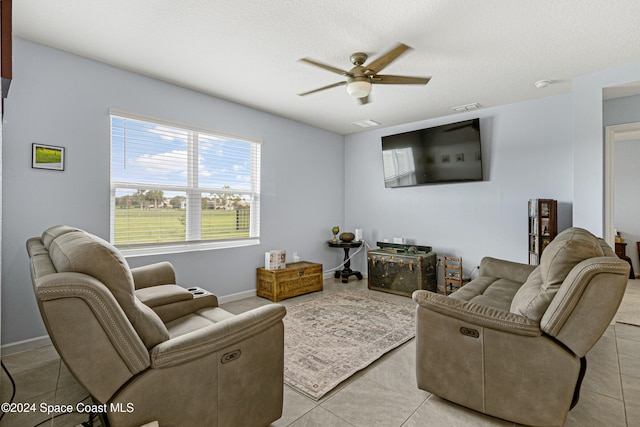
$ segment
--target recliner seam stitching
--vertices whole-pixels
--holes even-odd
[[[126,354],[128,352],[139,366],[135,366],[135,364],[127,363],[131,371],[132,367],[136,372],[140,372],[146,368],[144,361],[139,358],[129,341],[115,320],[110,314],[107,306],[101,302],[97,295],[93,290],[80,288],[73,291],[86,293],[92,297],[91,299],[83,299],[92,306],[97,303],[101,307],[104,309],[102,312],[94,310],[94,314],[103,319],[107,323],[114,327],[114,329],[119,333],[114,338],[120,338],[125,344],[125,348],[120,344],[120,340],[114,339],[112,343],[115,341],[117,347],[121,349]],[[51,294],[69,292],[65,290],[59,289],[39,289],[36,291],[40,294]],[[62,285],[76,285],[76,283],[59,283]],[[111,335],[108,328],[106,332],[108,336]],[[102,315],[105,313],[107,314],[107,319]],[[125,362],[129,359],[128,358],[124,358]]]

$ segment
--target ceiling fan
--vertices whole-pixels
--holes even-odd
[[[298,94],[302,97],[309,94],[339,86],[345,85],[348,93],[359,100],[360,104],[367,104],[369,101],[369,95],[372,88],[372,84],[418,84],[425,85],[430,81],[431,77],[416,77],[378,74],[381,70],[395,60],[403,53],[411,48],[405,44],[399,43],[393,48],[368,64],[364,65],[368,58],[368,55],[362,52],[356,52],[350,56],[350,61],[355,65],[348,72],[335,67],[307,58],[300,59],[300,61],[308,63],[343,76],[347,78],[346,80],[306,92]]]

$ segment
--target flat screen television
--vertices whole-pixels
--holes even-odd
[[[480,128],[480,120],[477,118],[469,120],[392,135],[382,137],[383,166],[385,187],[389,188],[432,184],[483,181]]]

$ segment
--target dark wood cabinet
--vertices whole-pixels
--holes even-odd
[[[555,238],[558,232],[557,219],[557,201],[552,199],[530,199],[528,203],[528,232],[529,264],[534,265],[538,265],[542,254],[547,245]]]
[[[12,0],[0,0],[0,72],[1,80],[2,98],[7,98],[9,87],[12,77]]]
[[[616,240],[615,245],[615,252],[618,257],[628,262],[630,266],[630,271],[629,278],[631,279],[635,279],[635,274],[631,260],[626,254],[626,249],[627,243],[623,242],[617,242]],[[638,242],[638,246],[640,250],[640,242]]]

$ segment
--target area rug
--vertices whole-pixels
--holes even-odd
[[[629,280],[627,286],[623,299],[614,319],[615,323],[623,323],[638,326],[640,326],[640,280]]]
[[[348,291],[342,291],[307,302],[287,307],[287,314],[284,319],[285,333],[284,371],[285,383],[313,399],[318,400],[343,381],[370,364],[386,353],[411,339],[415,333],[415,306],[408,300],[407,304],[395,303],[382,298]]]

